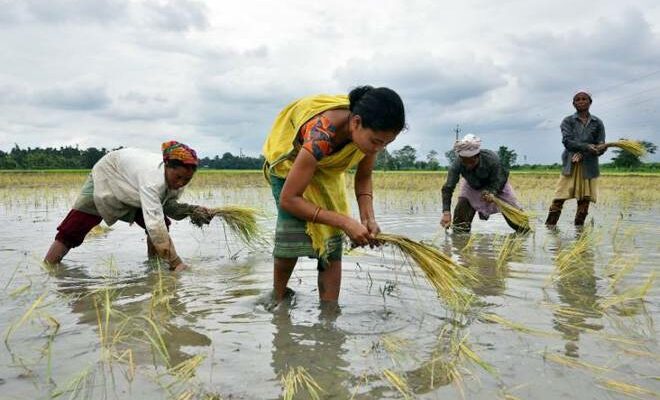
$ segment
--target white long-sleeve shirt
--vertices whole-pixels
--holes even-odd
[[[161,155],[144,151],[139,149],[125,148],[108,153],[95,164],[92,170],[92,175],[94,186],[94,203],[99,213],[107,224],[111,225],[137,207],[142,209],[146,229],[154,245],[166,247],[171,242],[164,219],[163,204],[169,200],[176,200],[181,196],[183,189],[174,190],[168,189]]]

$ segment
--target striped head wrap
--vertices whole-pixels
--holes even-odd
[[[171,160],[177,160],[184,164],[189,165],[198,165],[198,158],[196,152],[185,144],[175,141],[169,141],[162,143],[161,148],[163,157],[163,161],[166,163]]]
[[[481,139],[473,134],[467,134],[461,139],[456,141],[454,145],[454,150],[458,156],[465,157],[470,157],[474,156],[480,152]]]

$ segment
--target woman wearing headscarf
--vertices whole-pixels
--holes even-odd
[[[558,181],[554,197],[545,224],[549,227],[554,227],[558,222],[565,200],[575,198],[577,202],[577,209],[574,221],[575,226],[583,226],[588,213],[590,202],[596,202],[598,189],[597,180],[599,173],[598,157],[603,154],[610,145],[605,143],[605,129],[602,120],[588,112],[593,100],[591,96],[587,91],[579,91],[574,95],[572,103],[577,112],[564,118],[561,124],[562,142],[565,148],[562,154],[562,173]]]
[[[520,209],[512,187],[508,181],[509,171],[500,161],[498,155],[493,151],[481,148],[481,139],[472,134],[468,134],[454,143],[454,148],[457,158],[449,168],[446,181],[442,188],[443,214],[441,220],[441,225],[446,228],[453,224],[453,231],[458,232],[469,232],[474,215],[478,212],[481,219],[487,220],[491,214],[498,213],[499,209],[493,202],[493,195]],[[461,177],[463,178],[457,203],[454,209],[453,223],[452,224],[451,203],[454,190]],[[515,224],[505,216],[504,217],[508,225],[516,231],[522,232],[526,230]]]
[[[372,173],[377,153],[396,138],[405,125],[404,103],[395,91],[384,87],[361,86],[354,89],[348,95],[316,95],[296,100],[281,111],[274,123],[263,147],[265,159],[264,172],[271,185],[278,211],[274,248],[274,296],[276,301],[282,300],[291,290],[286,286],[299,257],[304,256],[318,259],[318,285],[320,300],[334,302],[338,299],[341,281],[341,264],[343,232],[357,245],[373,244],[375,236],[380,230],[373,211]],[[359,209],[360,220],[351,219],[346,195],[345,170],[357,166],[354,185],[355,194]]]
[[[157,256],[169,264],[170,269],[180,271],[187,267],[177,254],[168,231],[170,223],[169,217],[178,220],[189,216],[200,223],[209,223],[212,217],[208,209],[204,207],[177,202],[182,193],[184,186],[189,183],[197,169],[198,159],[195,151],[184,144],[174,141],[163,142],[160,155],[129,147],[113,151],[105,155],[95,164],[71,210],[58,227],[56,237],[45,257],[44,262],[51,264],[59,263],[71,248],[81,245],[87,233],[102,221],[111,226],[118,220],[137,224],[146,231],[149,257]]]

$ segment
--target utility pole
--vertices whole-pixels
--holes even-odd
[[[459,134],[461,131],[459,124],[457,124],[453,131],[454,133],[455,131],[455,139],[457,142],[459,138]]]

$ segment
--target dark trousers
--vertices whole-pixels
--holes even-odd
[[[452,225],[455,232],[460,232],[469,233],[471,230],[471,224],[477,211],[472,207],[467,199],[463,197],[459,197],[454,210]],[[515,224],[504,215],[504,219],[511,228],[518,232],[525,232],[525,229]]]
[[[549,226],[553,226],[557,224],[562,211],[565,200],[563,199],[554,199],[549,209],[548,215],[545,224]],[[577,201],[577,208],[575,216],[574,223],[577,226],[583,226],[588,214],[590,199],[589,197],[586,197]]]

